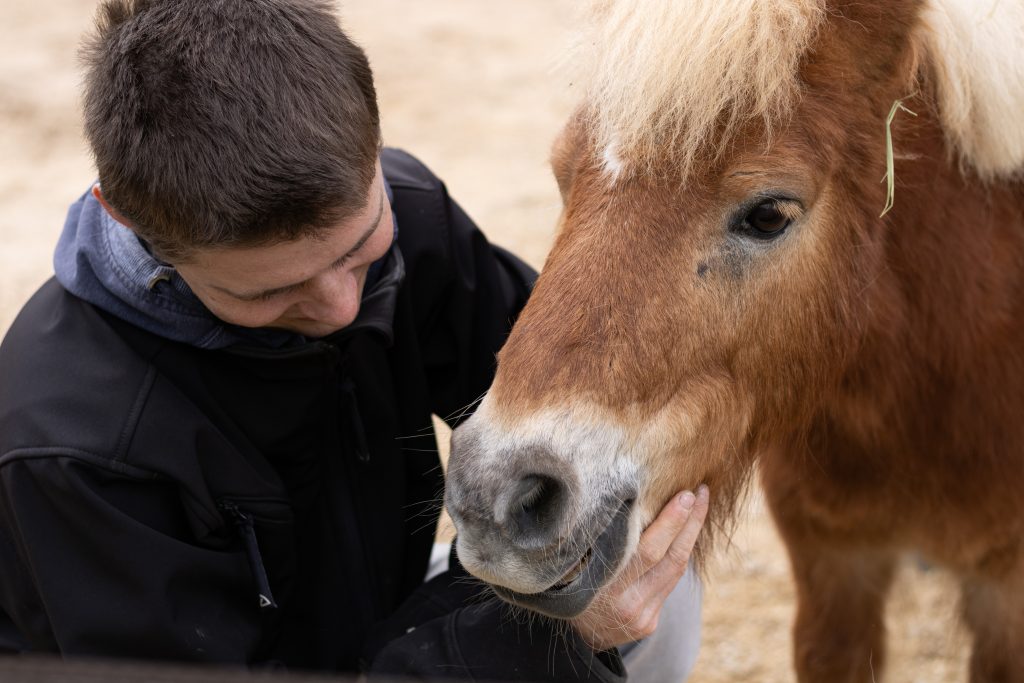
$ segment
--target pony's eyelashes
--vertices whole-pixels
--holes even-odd
[[[761,195],[747,202],[736,211],[730,221],[730,231],[741,236],[759,240],[773,240],[784,234],[792,223],[804,213],[801,202],[790,197],[780,196],[767,196]]]

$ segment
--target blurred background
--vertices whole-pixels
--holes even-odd
[[[446,182],[450,191],[495,243],[508,247],[539,268],[550,245],[559,209],[558,193],[547,166],[549,145],[572,107],[574,92],[556,66],[572,29],[574,9],[570,0],[519,0],[501,3],[476,0],[351,0],[340,5],[343,26],[367,51],[376,74],[386,144],[403,147],[420,157]],[[68,204],[88,188],[95,173],[80,131],[77,44],[92,22],[95,0],[4,0],[0,6],[0,334],[7,329],[22,304],[52,273],[51,256]],[[705,683],[792,682],[790,628],[793,612],[793,593],[786,557],[755,489],[730,545],[719,549],[709,568],[704,611],[704,644],[692,680]],[[890,651],[889,682],[940,683],[966,680],[966,638],[956,624],[956,588],[947,575],[908,561],[895,587],[889,609]]]

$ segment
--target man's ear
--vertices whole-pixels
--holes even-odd
[[[91,191],[93,195],[108,213],[118,222],[134,232],[136,231],[136,227],[134,223],[128,219],[110,204],[103,195],[99,182],[92,186]]]

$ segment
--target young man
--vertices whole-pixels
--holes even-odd
[[[100,180],[72,206],[55,257],[56,275],[27,304],[0,347],[0,651],[204,661],[336,671],[374,670],[440,677],[529,680],[619,680],[623,665],[612,647],[648,634],[625,627],[616,600],[637,593],[627,581],[572,629],[543,622],[521,627],[498,602],[484,602],[458,566],[423,585],[442,482],[430,415],[459,416],[488,388],[497,351],[528,295],[534,274],[513,256],[489,244],[428,170],[406,153],[382,150],[372,76],[363,53],[344,36],[325,2],[311,0],[108,0],[87,50],[86,130]],[[692,513],[673,507],[660,516],[647,548],[688,552],[703,515],[701,500]],[[655,615],[686,564],[673,577],[642,605]]]

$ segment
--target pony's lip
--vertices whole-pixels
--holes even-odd
[[[529,594],[521,593],[497,585],[493,586],[495,593],[503,599],[515,605],[533,610],[552,617],[563,619],[574,617],[584,611],[604,584],[612,577],[624,554],[628,532],[628,524],[634,501],[630,498],[621,504],[595,542],[578,558],[572,562],[553,585],[542,592]],[[583,568],[572,580],[563,585],[562,580],[585,560]]]
[[[581,576],[583,572],[589,564],[593,557],[592,546],[586,549],[583,554],[570,568],[566,573],[547,590],[550,591],[564,589]]]

